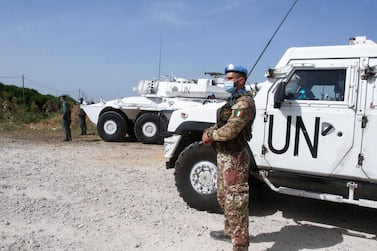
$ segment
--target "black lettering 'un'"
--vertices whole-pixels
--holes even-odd
[[[302,120],[301,116],[297,116],[296,121],[295,145],[294,148],[294,156],[298,156],[299,142],[299,136],[300,130],[302,130],[304,137],[309,148],[312,156],[313,158],[317,158],[318,152],[318,148],[319,130],[320,118],[318,117],[315,118],[315,125],[314,140],[313,145],[311,142],[309,137],[305,126]]]
[[[291,116],[289,116],[287,117],[286,130],[286,135],[285,144],[283,148],[281,149],[280,150],[275,148],[272,143],[273,134],[273,130],[274,116],[272,115],[270,115],[269,131],[268,140],[268,144],[269,148],[273,153],[277,154],[281,154],[285,153],[288,149],[289,147],[289,143],[291,126],[291,120],[292,120]]]
[[[313,143],[311,141],[304,124],[301,116],[296,116],[296,124],[294,152],[294,156],[298,156],[299,147],[300,131],[303,133],[304,137],[313,158],[317,158],[318,152],[319,127],[320,122],[320,118],[318,117],[315,118],[314,138]],[[288,150],[290,142],[291,125],[292,117],[290,116],[287,117],[286,127],[285,140],[285,144],[283,148],[277,149],[274,147],[272,142],[273,136],[274,116],[270,114],[269,121],[268,146],[271,151],[276,154],[283,154]]]

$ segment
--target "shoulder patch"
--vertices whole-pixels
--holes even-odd
[[[237,117],[242,117],[243,113],[243,111],[238,109],[236,110],[234,110],[234,116]]]

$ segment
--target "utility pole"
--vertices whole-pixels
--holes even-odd
[[[25,99],[24,84],[24,80],[25,78],[23,73],[22,75],[22,87],[23,99],[24,105],[25,103]]]

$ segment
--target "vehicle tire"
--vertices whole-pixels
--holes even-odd
[[[183,150],[176,161],[174,176],[175,174],[175,183],[180,195],[189,206],[198,210],[212,212],[222,212],[217,200],[217,175],[216,154],[211,146],[204,145],[200,142],[194,142]]]
[[[127,130],[127,125],[126,120],[122,115],[117,112],[113,111],[110,111],[103,113],[99,118],[97,125],[97,130],[99,135],[104,141],[108,141],[115,142],[124,141]]]
[[[167,121],[166,117],[162,114],[152,113],[145,113],[136,120],[134,130],[137,140],[145,144],[159,144],[163,143],[163,137],[161,136],[161,132],[166,131],[167,127]]]

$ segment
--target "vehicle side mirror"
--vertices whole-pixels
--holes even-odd
[[[285,96],[285,90],[286,82],[281,82],[278,86],[275,92],[274,97],[274,108],[280,108],[282,103],[284,102]]]

